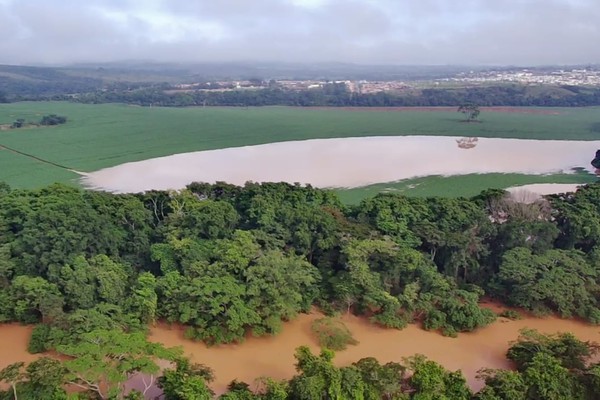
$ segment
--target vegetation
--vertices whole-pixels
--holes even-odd
[[[473,103],[483,106],[540,106],[563,107],[600,106],[600,89],[592,87],[548,86],[529,87],[521,84],[475,87],[414,89],[400,92],[383,92],[363,94],[349,91],[344,83],[330,83],[322,87],[309,90],[289,90],[272,86],[255,90],[209,91],[190,91],[173,93],[160,86],[148,86],[133,90],[118,88],[114,90],[103,90],[82,94],[76,97],[68,96],[63,98],[78,102],[95,104],[106,103],[123,103],[144,106],[184,107],[189,106],[231,106],[235,107],[274,106],[286,106],[369,107],[411,107],[420,106],[431,107],[442,106],[455,107],[459,104]],[[469,120],[475,114],[473,110],[468,113]]]
[[[463,104],[459,106],[457,111],[461,113],[465,116],[465,121],[468,122],[472,122],[476,121],[479,116],[481,112],[480,107],[477,105],[469,103],[465,104]]]
[[[356,204],[365,199],[375,196],[379,193],[387,193],[415,197],[433,197],[437,196],[450,197],[472,197],[487,189],[502,189],[510,187],[541,183],[556,183],[589,184],[597,181],[598,177],[587,172],[580,171],[569,174],[565,173],[544,175],[499,174],[474,174],[451,176],[431,176],[404,180],[396,182],[380,183],[363,187],[344,189],[334,189],[341,201],[346,204]]]
[[[257,108],[145,108],[111,104],[87,105],[58,102],[0,104],[0,124],[13,124],[16,115],[28,121],[38,120],[42,114],[68,115],[68,123],[47,129],[27,129],[1,131],[0,145],[40,158],[38,159],[0,150],[0,178],[17,188],[40,188],[55,182],[72,183],[79,175],[56,166],[42,163],[39,159],[46,160],[79,171],[87,172],[128,162],[185,152],[294,140],[381,135],[439,135],[544,139],[566,139],[593,140],[598,138],[597,132],[592,131],[592,125],[598,122],[598,108],[564,109],[551,109],[556,115],[517,113],[486,112],[481,124],[461,124],[453,109],[427,112],[419,111],[380,112],[375,110],[319,109],[275,107]],[[470,196],[489,186],[468,184],[469,193],[458,194]],[[544,112],[548,109],[534,109]]]
[[[341,320],[333,317],[325,317],[315,320],[312,324],[311,329],[317,337],[321,347],[336,351],[340,351],[346,349],[348,345],[354,345],[359,343],[353,337],[351,332]]]
[[[446,106],[455,107],[459,104],[474,103],[482,105],[519,106],[585,106],[600,105],[600,90],[593,87],[558,85],[490,84],[472,87],[440,86],[432,84],[434,79],[455,77],[457,73],[465,71],[458,67],[439,66],[435,67],[330,65],[312,66],[307,70],[304,65],[248,65],[236,64],[172,65],[132,64],[68,67],[37,67],[0,65],[0,102],[32,100],[67,100],[94,103],[121,103],[160,106],[178,106],[201,105],[242,106],[284,105],[297,106]],[[369,94],[349,92],[345,84],[333,82],[311,90],[287,90],[279,86],[274,79],[324,79],[334,80],[384,80],[417,81],[410,90]],[[257,90],[236,90],[224,92],[189,91],[177,93],[175,84],[192,83],[199,89],[214,88],[234,88],[233,84],[222,84],[222,81],[248,80]]]
[[[40,125],[50,126],[63,124],[67,122],[67,117],[54,114],[50,114],[42,117],[40,121]]]
[[[592,361],[598,350],[597,344],[579,341],[570,334],[546,336],[533,331],[525,331],[509,350],[506,356],[517,364],[517,371],[481,369],[478,376],[486,385],[477,393],[472,393],[460,371],[447,371],[440,365],[419,355],[404,359],[402,363],[391,362],[383,365],[373,358],[364,358],[348,366],[336,367],[333,362],[335,354],[330,350],[322,350],[320,354],[313,354],[306,346],[296,349],[296,374],[288,381],[278,381],[268,378],[261,378],[256,392],[246,382],[232,381],[227,392],[220,396],[219,400],[293,400],[336,399],[340,400],[395,399],[418,400],[426,399],[455,400],[516,400],[567,399],[595,400],[600,390],[598,375],[599,364]],[[63,362],[48,358],[42,358],[28,365],[24,372],[24,363],[12,364],[0,371],[0,379],[10,387],[0,395],[4,399],[67,399],[63,384],[70,382],[71,370],[74,364],[81,368],[94,360],[67,361]],[[213,378],[213,372],[204,365],[191,363],[188,359],[177,357],[174,366],[163,371],[158,383],[166,400],[210,400],[216,398],[209,385]],[[91,391],[70,395],[72,399],[88,399],[90,394],[102,399],[139,399],[144,394],[134,391],[126,395],[123,391],[113,390],[108,396],[103,387],[94,387]],[[97,371],[112,371],[102,364]],[[116,370],[113,378],[120,377]]]
[[[471,198],[411,198],[384,193],[351,207],[344,207],[333,192],[279,183],[234,185],[194,183],[181,192],[154,191],[136,195],[121,195],[81,190],[58,184],[39,190],[12,190],[6,185],[0,185],[0,320],[36,324],[29,348],[34,352],[53,351],[64,356],[64,361],[47,365],[49,383],[39,383],[42,378],[18,364],[0,373],[9,390],[2,396],[38,391],[64,399],[63,383],[71,383],[100,398],[125,398],[123,383],[139,371],[156,381],[158,359],[175,360],[175,368],[159,381],[169,399],[210,398],[210,372],[181,359],[181,352],[146,342],[145,327],[159,319],[188,325],[188,336],[210,344],[240,342],[250,333],[259,336],[279,333],[283,322],[317,305],[333,312],[349,312],[369,318],[373,323],[400,330],[410,321],[452,337],[491,324],[496,314],[478,305],[483,294],[535,313],[554,313],[600,323],[598,256],[600,241],[600,185],[589,185],[576,193],[552,196],[531,204],[518,203],[499,190],[489,190]],[[436,363],[417,357],[400,364],[381,365],[370,359],[345,368],[334,367],[329,349],[317,356],[302,347],[297,354],[297,376],[286,383],[265,380],[263,398],[337,398],[341,399],[410,398],[423,399],[435,393],[449,399],[472,399],[461,373],[446,371]],[[588,398],[597,392],[597,365],[590,363],[597,347],[581,343],[571,336],[547,337],[526,334],[507,355],[518,364],[518,372],[486,371],[487,388],[476,398],[506,398],[516,388],[528,398]],[[323,320],[315,329],[335,339],[324,346],[333,347],[352,339],[331,320]],[[247,386],[237,381],[225,399],[252,398]]]

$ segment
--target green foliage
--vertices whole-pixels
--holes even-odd
[[[295,185],[250,183],[242,187],[196,183],[180,193],[158,192],[127,196],[82,191],[59,185],[36,191],[0,189],[0,320],[42,324],[34,328],[29,347],[32,352],[54,350],[71,358],[65,361],[67,380],[97,394],[120,396],[124,381],[135,372],[156,373],[156,359],[173,355],[145,341],[146,326],[160,319],[187,325],[186,336],[210,344],[240,342],[248,335],[278,334],[283,324],[319,303],[333,314],[340,311],[360,315],[386,327],[401,328],[411,321],[451,337],[490,324],[496,316],[478,304],[485,292],[505,302],[540,313],[555,311],[566,317],[577,316],[600,322],[599,285],[600,246],[595,243],[593,226],[600,190],[589,188],[580,193],[551,199],[556,208],[541,204],[521,206],[504,202],[503,192],[488,192],[472,199],[412,199],[385,194],[346,209],[331,192]],[[340,369],[332,364],[333,353],[325,350],[319,357],[302,348],[298,352],[298,375],[287,384],[268,380],[254,395],[241,383],[234,384],[228,398],[352,398],[371,400],[386,398],[435,398],[469,398],[462,376],[423,359],[408,365],[415,374],[407,378],[402,364],[381,365],[370,358]],[[597,347],[568,335],[550,337],[528,334],[510,348],[508,357],[518,365],[518,376],[496,371],[485,376],[487,386],[478,397],[482,399],[506,398],[519,391],[532,398],[571,395],[588,399],[598,386],[598,367],[590,364]],[[173,398],[210,398],[207,374],[174,371],[168,384]],[[314,328],[331,342],[323,344],[331,348],[352,339],[333,319],[323,319]],[[61,398],[61,390],[34,388],[22,368],[15,389]],[[563,375],[560,388],[552,384],[552,374]],[[543,363],[549,364],[549,376],[542,372]],[[500,211],[508,213],[504,221],[497,218]]]
[[[12,281],[11,290],[11,296],[14,302],[14,308],[13,312],[16,319],[21,322],[28,323],[34,323],[40,321],[50,321],[57,317],[62,313],[63,299],[57,287],[53,284],[40,277],[31,277],[23,275],[17,277]]]
[[[178,358],[175,363],[175,369],[167,369],[163,371],[162,375],[158,380],[158,387],[163,390],[165,400],[209,400],[213,399],[214,394],[208,385],[213,379],[213,374],[211,369],[200,364],[192,364],[188,359],[182,358]]]
[[[460,371],[454,372],[449,372],[435,362],[426,359],[422,356],[416,356],[407,360],[409,367],[412,371],[412,375],[410,379],[410,384],[415,391],[412,398],[416,400],[432,400],[436,399],[443,400],[469,400],[472,394],[466,383],[465,379]]]
[[[480,114],[480,107],[474,104],[470,104],[466,103],[468,104],[463,104],[459,106],[457,112],[458,112],[462,113],[465,117],[467,122],[472,122],[476,120]]]
[[[596,182],[597,177],[586,171],[574,173],[559,173],[540,175],[501,173],[469,174],[448,176],[432,175],[425,177],[407,179],[393,182],[378,183],[362,187],[335,189],[336,193],[344,204],[355,205],[380,193],[389,193],[411,197],[422,198],[440,196],[454,198],[476,196],[481,192],[491,188],[501,190],[505,188],[530,184],[555,183],[590,184]]]
[[[316,284],[319,278],[316,268],[298,256],[287,255],[278,250],[262,250],[255,237],[249,231],[235,231],[230,239],[217,239],[210,248],[202,248],[200,243],[187,238],[173,242],[171,253],[175,255],[178,269],[183,270],[183,274],[176,271],[169,272],[158,280],[157,289],[159,296],[159,314],[172,321],[177,321],[191,325],[193,329],[188,330],[187,336],[211,343],[224,343],[243,340],[247,330],[257,335],[277,333],[281,327],[281,321],[294,318],[298,312],[309,309],[316,293]]]
[[[103,398],[121,396],[123,391],[123,383],[129,378],[132,373],[139,372],[147,374],[157,374],[160,370],[155,361],[159,359],[172,360],[178,355],[178,351],[165,349],[162,345],[148,342],[142,333],[126,333],[116,330],[95,330],[88,333],[82,334],[79,342],[56,346],[58,353],[71,357],[64,364],[68,371],[67,378],[70,383],[94,393]]]
[[[329,350],[323,350],[319,356],[313,355],[307,347],[303,346],[296,350],[295,356],[297,361],[296,368],[299,373],[290,382],[290,387],[291,397],[298,400],[333,399],[342,400],[342,374],[340,370],[331,363],[335,353]]]
[[[64,124],[67,122],[67,117],[54,114],[48,114],[50,115],[45,115],[41,118],[40,123],[40,125],[44,125],[49,126]]]
[[[357,340],[353,338],[352,334],[342,321],[336,318],[326,317],[313,321],[311,328],[312,332],[317,336],[320,346],[326,348],[336,351],[340,351],[346,349],[348,345],[354,345],[359,344]]]
[[[599,311],[596,294],[600,288],[598,284],[598,266],[588,264],[583,253],[575,250],[551,250],[539,255],[533,254],[530,250],[523,248],[516,248],[506,252],[503,257],[499,272],[494,283],[495,293],[509,304],[527,309],[539,314],[555,311],[564,317],[578,316],[597,323]]]
[[[528,386],[527,397],[533,399],[547,399],[551,400],[572,399],[582,399],[582,389],[572,375],[570,375],[568,369],[562,366],[559,360],[544,352],[538,352],[532,359],[523,373],[523,382]]]
[[[38,353],[42,353],[49,350],[49,345],[51,330],[51,326],[46,324],[37,324],[34,328],[31,334],[28,344],[28,352],[34,354]]]
[[[521,373],[515,371],[499,370],[483,370],[479,372],[478,378],[485,381],[485,385],[483,389],[475,395],[475,400],[526,400],[528,387],[524,381]]]
[[[584,342],[580,341],[572,333],[564,333],[556,335],[543,335],[534,330],[522,330],[519,338],[510,348],[507,354],[507,358],[515,362],[518,369],[523,370],[532,360],[535,355],[539,353],[547,353],[557,360],[566,368],[583,370],[592,358],[600,349],[597,343]]]

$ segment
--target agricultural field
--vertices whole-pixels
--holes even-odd
[[[554,183],[587,184],[597,182],[598,177],[583,171],[579,171],[573,174],[528,175],[522,174],[473,174],[453,176],[431,176],[404,180],[397,182],[382,183],[363,187],[338,190],[339,198],[346,204],[356,204],[365,198],[372,197],[381,192],[402,194],[417,197],[433,197],[437,196],[454,197],[469,197],[474,196],[486,189],[500,189],[531,184],[544,183]]]
[[[0,105],[0,125],[9,125],[19,117],[29,121],[39,120],[41,115],[56,114],[68,117],[68,124],[52,127],[37,127],[0,130],[0,181],[5,181],[14,187],[33,188],[56,182],[76,183],[75,173],[8,150],[12,149],[77,171],[88,172],[129,162],[187,152],[253,145],[294,140],[349,137],[414,135],[570,140],[600,140],[600,108],[506,108],[482,109],[480,122],[470,123],[461,122],[462,116],[453,109],[353,109],[269,107],[259,108],[147,108],[114,104],[90,105],[60,102],[25,102]],[[521,175],[507,178],[500,176],[477,175],[442,179],[438,177],[424,178],[427,183],[414,186],[414,182],[396,183],[392,187],[415,187],[415,194],[423,195],[424,188],[430,187],[431,192],[450,195],[465,195],[489,186],[504,186],[506,182],[512,184],[547,182],[551,177]],[[354,189],[342,195],[349,201],[357,200],[357,192],[372,193],[379,191],[379,184],[363,189]],[[578,183],[595,179],[590,175],[563,175],[558,182]],[[596,149],[590,147],[590,161]],[[390,188],[390,184],[381,184],[381,189]],[[457,184],[466,191],[456,190]],[[409,195],[413,190],[402,190]],[[439,186],[443,180],[447,186]]]

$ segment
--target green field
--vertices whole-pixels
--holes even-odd
[[[0,144],[25,153],[77,170],[87,172],[128,162],[185,152],[258,144],[280,141],[323,138],[414,134],[542,139],[600,140],[600,108],[577,108],[527,109],[537,111],[549,111],[558,115],[518,113],[481,112],[481,123],[460,123],[461,115],[452,111],[386,111],[366,109],[318,109],[279,107],[249,108],[146,108],[114,104],[88,105],[59,102],[25,102],[0,105],[0,124],[10,124],[19,117],[33,122],[51,113],[68,116],[67,125],[45,128],[31,128],[0,131]],[[11,186],[28,188],[39,187],[56,181],[67,182],[74,180],[75,174],[5,150],[0,150],[0,181],[7,181]]]
[[[570,174],[532,175],[508,174],[473,174],[447,177],[439,176],[431,176],[388,183],[377,184],[364,187],[340,190],[336,190],[343,203],[350,204],[356,204],[363,199],[373,196],[381,192],[395,193],[419,197],[441,196],[446,197],[470,197],[478,194],[483,190],[490,188],[502,189],[508,187],[539,183],[578,183],[583,184],[597,182],[598,178],[594,175],[584,172]]]

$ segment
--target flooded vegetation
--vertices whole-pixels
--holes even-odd
[[[565,320],[554,317],[540,318],[528,317],[518,320],[499,318],[495,323],[471,333],[464,333],[455,338],[445,337],[438,333],[425,331],[414,324],[402,330],[387,329],[376,326],[361,318],[347,314],[342,319],[358,343],[336,354],[334,361],[337,366],[345,366],[366,357],[375,357],[382,363],[393,361],[401,363],[403,358],[418,354],[422,354],[451,370],[462,370],[470,386],[477,391],[484,383],[476,379],[477,371],[482,368],[513,368],[506,354],[511,342],[518,339],[520,329],[536,329],[543,333],[572,332],[579,340],[600,342],[600,327],[573,320]],[[159,324],[151,329],[149,339],[170,346],[182,346],[186,355],[190,356],[193,361],[204,364],[215,370],[215,380],[212,386],[217,393],[223,392],[231,381],[236,379],[252,383],[258,378],[265,376],[281,379],[290,379],[295,373],[294,351],[298,346],[307,345],[314,351],[318,351],[317,341],[310,328],[312,321],[323,316],[318,313],[300,315],[296,320],[285,324],[283,331],[278,336],[258,338],[248,337],[243,343],[208,347],[202,343],[190,341],[184,338],[182,327]]]
[[[402,330],[387,329],[374,325],[363,318],[344,314],[341,319],[359,343],[337,353],[333,362],[338,366],[346,366],[362,358],[375,357],[382,363],[393,362],[402,362],[403,358],[418,354],[422,354],[452,371],[461,369],[470,387],[477,392],[484,384],[476,378],[477,371],[483,368],[513,369],[513,365],[505,356],[511,343],[517,339],[521,329],[534,329],[546,334],[571,331],[579,340],[600,342],[600,327],[573,320],[567,320],[554,317],[538,318],[527,315],[518,320],[499,318],[495,323],[471,333],[463,333],[455,338],[445,337],[437,332],[425,331],[416,325],[410,325]],[[150,329],[149,340],[170,347],[180,346],[185,356],[214,370],[215,379],[211,386],[217,394],[225,392],[229,383],[235,379],[251,383],[262,377],[271,377],[277,379],[289,379],[296,373],[294,351],[300,346],[307,346],[317,353],[319,349],[316,338],[310,328],[313,321],[323,316],[319,312],[301,315],[296,319],[285,324],[280,335],[268,337],[248,337],[243,343],[211,346],[184,338],[184,326],[159,323]],[[33,327],[14,324],[0,325],[0,370],[10,364],[19,361],[31,362],[40,356],[27,353],[27,344]],[[135,376],[126,387],[143,389],[142,376]],[[160,394],[160,389],[153,387],[145,393],[149,396]]]
[[[73,386],[102,398],[122,398],[128,388],[155,390],[151,377],[161,372],[158,359],[173,363],[162,370],[165,396],[182,386],[205,393],[194,398],[212,398],[211,389],[220,394],[234,378],[251,384],[261,376],[289,380],[289,399],[304,390],[325,390],[313,385],[323,377],[310,374],[353,374],[373,394],[391,382],[397,394],[431,393],[439,389],[421,386],[419,375],[433,373],[445,386],[444,393],[462,392],[451,399],[473,400],[471,389],[496,390],[493,381],[477,382],[477,372],[482,368],[507,368],[497,373],[519,380],[522,390],[545,384],[535,377],[548,367],[567,384],[558,385],[562,398],[595,399],[595,383],[581,380],[600,367],[590,363],[596,348],[568,337],[550,342],[554,346],[570,345],[582,353],[577,365],[543,348],[528,358],[506,352],[524,327],[547,333],[572,332],[579,339],[600,342],[600,328],[579,321],[600,325],[598,254],[600,247],[600,185],[585,185],[575,192],[524,203],[503,191],[491,190],[472,198],[412,198],[383,193],[352,207],[343,207],[334,192],[283,183],[235,185],[195,183],[184,191],[118,195],[57,185],[36,191],[0,189],[0,273],[0,320],[36,326],[32,329],[18,325],[4,325],[4,373],[22,380],[10,385],[22,393],[37,393],[40,385],[49,393],[61,393]],[[322,314],[303,314],[315,306],[340,314],[350,334],[346,351],[319,354],[313,322]],[[508,320],[497,317],[496,302],[539,315],[558,315],[562,318]],[[369,382],[372,371],[385,371],[392,377]],[[37,372],[51,370],[55,380],[48,386]],[[523,346],[543,346],[553,339],[534,341]],[[574,394],[579,387],[591,392],[587,398]],[[510,360],[523,367],[512,373]],[[26,353],[27,348],[39,354],[39,359]],[[155,321],[172,321],[170,328]],[[403,359],[421,353],[424,358]],[[210,371],[192,364],[205,364]]]

